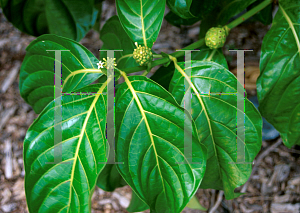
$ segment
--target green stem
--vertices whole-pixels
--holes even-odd
[[[153,54],[153,58],[163,58],[163,56],[159,54]]]
[[[266,0],[261,3],[244,14],[227,25],[228,28],[231,29],[237,26],[260,11],[273,2],[273,0]],[[201,47],[205,45],[205,42],[204,37],[196,42],[182,49],[183,50],[193,50]],[[123,71],[127,73],[132,73],[144,70],[148,69],[147,68],[146,66],[138,66],[140,67],[135,67],[124,69]],[[170,59],[165,57],[166,58],[159,59],[152,62],[151,67],[151,68],[156,66],[164,64],[170,61]],[[177,58],[184,55],[186,53],[183,51],[177,51],[169,55]]]
[[[244,14],[227,25],[228,28],[231,29],[237,26],[243,22],[257,13],[266,7],[271,3],[274,1],[272,0],[266,0],[264,1]]]

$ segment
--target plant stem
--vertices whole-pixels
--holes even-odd
[[[163,56],[159,54],[153,54],[153,58],[163,58]]]
[[[266,0],[262,2],[255,7],[250,10],[244,14],[227,25],[228,28],[231,29],[237,26],[243,22],[257,13],[263,9],[271,3],[274,1],[272,0]]]
[[[261,3],[230,23],[226,26],[230,29],[231,29],[237,26],[260,11],[273,2],[273,0],[266,0]],[[193,50],[201,47],[205,45],[205,41],[203,37],[202,39],[201,39],[182,49],[183,50]],[[147,68],[146,66],[138,66],[140,67],[135,67],[124,69],[123,71],[127,73],[132,73],[144,70],[148,69]],[[150,68],[160,65],[164,64],[170,61],[170,59],[166,57],[164,57],[164,58],[153,61]],[[186,52],[180,50],[170,54],[170,55],[176,58],[177,58],[184,55],[185,53]]]

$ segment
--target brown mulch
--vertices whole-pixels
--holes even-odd
[[[25,49],[34,38],[19,31],[8,22],[0,9],[0,183],[0,212],[23,213],[27,212],[26,201],[24,189],[23,142],[27,130],[37,116],[32,109],[20,96],[18,71],[25,54]],[[209,209],[219,202],[215,212],[243,212],[247,213],[264,212],[288,212],[292,213],[299,212],[300,204],[300,151],[295,148],[288,149],[277,140],[271,141],[263,141],[262,149],[255,161],[256,170],[248,182],[247,187],[242,186],[235,191],[245,191],[245,194],[233,200],[227,201],[218,190],[206,190],[200,189],[197,193],[197,197],[203,206]],[[225,55],[229,61],[230,70],[234,72],[236,60],[234,53],[230,53],[227,49],[254,49],[253,53],[246,53],[246,86],[248,93],[255,95],[255,82],[259,72],[258,66],[261,42],[269,26],[264,26],[258,23],[250,23],[236,28],[232,30],[223,49]],[[172,52],[198,39],[199,29],[197,25],[179,28],[172,26],[164,21],[160,35],[153,47],[155,51]],[[126,186],[111,193],[96,188],[92,201],[92,212],[97,213],[125,212],[131,197],[131,188]],[[97,32],[91,30],[81,42],[85,46],[97,56],[102,43]],[[103,21],[116,14],[113,4],[104,2],[103,9]],[[196,213],[201,211],[186,209],[182,212],[189,213]],[[270,148],[276,141],[278,146]]]

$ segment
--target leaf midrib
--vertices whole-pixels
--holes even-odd
[[[67,212],[69,212],[70,207],[71,203],[72,191],[74,176],[77,159],[79,155],[79,150],[83,137],[85,130],[86,127],[91,114],[95,106],[98,99],[105,88],[109,80],[102,85],[95,95],[95,97],[88,111],[84,122],[82,128],[79,138],[79,139],[75,153],[74,160],[73,162],[71,175],[70,182],[70,183],[69,202]],[[75,189],[74,187],[74,191],[76,191]]]
[[[290,28],[291,28],[293,34],[298,48],[299,55],[300,57],[300,42],[294,26],[293,23],[285,11],[283,7],[279,4],[279,8],[280,8],[282,12],[284,17],[288,23]]]
[[[214,149],[216,157],[218,158],[217,153],[216,147],[213,135],[212,133],[212,129],[210,119],[207,112],[206,108],[200,95],[198,91],[195,87],[191,80],[182,69],[177,63],[174,63],[176,68],[181,74],[188,82],[190,86],[194,91],[195,92],[198,99],[204,111],[209,127],[210,134],[212,139]],[[222,177],[220,169],[221,167],[219,161],[217,161],[218,165],[218,168],[219,176]]]
[[[136,102],[141,113],[143,118],[140,120],[144,120],[145,122],[146,127],[148,131],[152,145],[154,151],[158,169],[160,175],[163,188],[164,196],[165,194],[165,187],[164,183],[163,178],[160,167],[159,165],[160,165],[158,160],[158,156],[155,145],[151,129],[145,114],[144,110],[138,97],[132,85],[127,76],[125,72],[120,71],[121,75],[124,77],[125,81],[133,96]]]
[[[144,21],[143,12],[143,7],[142,0],[140,0],[140,1],[141,17],[140,15],[141,18],[142,32],[144,44],[147,48],[146,36],[145,33]]]

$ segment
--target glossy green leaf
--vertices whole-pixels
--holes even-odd
[[[171,11],[180,17],[184,19],[196,18],[195,17],[190,11],[190,9],[192,2],[192,0],[167,0],[167,4]]]
[[[208,15],[204,17],[201,23],[200,27],[200,31],[199,38],[203,38],[205,35],[208,29],[212,28],[210,27],[215,27],[219,25],[223,26],[224,25],[232,18],[237,15],[243,11],[256,0],[223,0],[218,3],[218,4]]]
[[[170,24],[171,24],[175,26],[180,27],[182,25],[192,25],[200,20],[200,19],[196,17],[197,18],[194,18],[184,19],[179,16],[171,11],[164,17]]]
[[[195,209],[203,211],[207,211],[207,209],[201,205],[197,197],[195,196],[193,196],[191,200],[189,202],[186,207],[193,209]]]
[[[129,212],[141,212],[146,210],[149,209],[149,206],[138,197],[134,191],[132,191],[132,197],[129,205],[126,210]]]
[[[149,206],[142,201],[136,194],[133,190],[132,193],[132,197],[129,205],[127,209],[125,209],[129,212],[141,212],[146,210],[149,209]],[[197,197],[194,195],[186,206],[187,207],[191,209],[194,209],[203,211],[207,211],[207,209],[201,205]]]
[[[298,98],[300,94],[300,41],[300,2],[296,0],[288,0],[284,1],[280,1],[278,11],[275,17],[271,28],[264,38],[262,47],[262,51],[260,65],[260,75],[257,81],[257,87],[259,104],[259,109],[262,114],[281,134],[284,144],[289,148],[296,144],[300,144],[300,99]]]
[[[207,47],[202,47],[201,49],[200,47],[200,51],[193,51],[191,55],[193,61],[194,60],[200,60],[213,61],[220,64],[221,65],[228,69],[228,68],[227,62],[224,55],[223,54],[221,49],[213,50]],[[167,67],[161,66],[151,77],[151,79],[158,83],[162,86],[167,90],[169,89],[170,82],[173,76],[175,67],[173,63],[170,63]],[[176,60],[180,61],[184,61],[184,57],[180,57]]]
[[[127,33],[132,40],[133,41],[139,43],[137,44],[142,44],[151,48],[157,37],[160,30],[164,14],[165,8],[165,0],[154,0],[150,1],[146,0],[136,0],[132,1],[124,0],[116,0],[117,11],[120,21],[124,28]]]
[[[251,4],[257,0],[223,0],[219,6],[220,10],[216,18],[217,22],[217,24],[224,25],[229,21],[229,19],[236,15],[237,15],[244,10]]]
[[[193,0],[191,6],[190,10],[192,14],[193,14],[198,17],[198,18],[202,20],[204,18],[214,10],[217,6],[221,4],[224,0]]]
[[[31,0],[0,0],[3,10],[3,12],[9,21],[12,22],[15,27],[24,32],[31,35],[37,36],[50,33],[66,37],[78,41],[82,39],[85,35],[93,26],[97,17],[98,11],[94,6],[94,0],[89,0],[85,1],[79,0],[68,1],[56,0],[35,1]]]
[[[112,50],[123,50],[114,52],[115,56],[117,60],[117,67],[121,69],[126,68],[132,67],[139,66],[135,61],[132,56],[133,52],[136,47],[123,28],[117,16],[114,16],[107,20],[100,33],[100,38],[103,42],[103,46],[102,46],[101,50],[105,50],[105,49]],[[101,54],[100,58],[106,57],[106,52],[102,51]]]
[[[119,171],[126,181],[137,194],[150,208],[151,212],[160,212],[179,213],[186,205],[197,190],[204,174],[206,158],[206,148],[198,141],[196,129],[193,123],[190,131],[191,137],[188,147],[192,148],[192,152],[184,156],[184,117],[189,120],[190,116],[176,103],[174,97],[159,85],[147,78],[142,76],[125,77],[125,82],[118,90],[116,97],[116,148],[117,154],[116,156],[117,162],[123,162],[123,164],[118,164]],[[199,162],[199,164],[187,164],[187,158],[190,163],[192,157],[194,162]]]
[[[221,48],[213,50],[205,46],[205,47],[200,48],[200,51],[193,51],[191,54],[192,60],[209,61],[215,62],[221,65],[227,69],[228,69],[228,65],[224,55]]]
[[[151,77],[151,79],[159,84],[167,90],[168,90],[170,82],[174,73],[174,68],[175,68],[173,63],[170,63],[167,67],[161,66]]]
[[[106,117],[106,97],[103,93],[106,88],[106,83],[104,84],[96,84],[80,89],[81,92],[90,91],[95,93],[91,95],[64,95],[61,97],[61,107],[62,117],[61,127],[62,133],[62,141],[54,146],[54,125],[55,101],[52,101],[42,112],[29,129],[26,135],[24,143],[25,186],[26,196],[28,206],[30,213],[49,213],[58,212],[65,213],[72,212],[85,213],[90,212],[91,204],[91,198],[99,174],[103,168],[107,159],[106,152],[106,141],[105,137]],[[62,154],[62,161],[58,163],[54,163],[54,157],[55,147],[61,146]]]
[[[102,171],[99,176],[97,182],[97,186],[102,189],[109,192],[113,191],[117,188],[125,186],[127,184],[119,173],[119,172],[117,169],[116,164],[107,164]]]
[[[192,61],[190,85],[188,89],[192,89],[193,94],[191,102],[192,110],[192,116],[198,129],[198,133],[201,143],[205,144],[208,149],[207,167],[204,178],[201,184],[200,188],[211,188],[220,190],[224,190],[226,199],[233,199],[239,195],[233,191],[238,187],[245,183],[248,179],[251,173],[251,164],[234,164],[237,159],[236,130],[237,96],[225,93],[237,93],[237,80],[231,72],[222,66],[214,62],[200,61]],[[262,120],[259,113],[251,102],[245,99],[245,162],[252,162],[254,158],[261,148],[262,132]],[[175,72],[170,85],[170,91],[174,96],[180,105],[183,106],[184,94],[185,89],[184,80],[189,78],[184,74],[184,62],[180,62]],[[217,95],[209,93],[218,93]]]
[[[20,72],[20,92],[25,101],[32,106],[36,113],[40,113],[48,103],[50,103],[54,98],[54,71],[55,55],[54,51],[46,51],[49,50],[70,50],[61,52],[62,70],[62,92],[70,92],[74,90],[88,85],[94,81],[102,75],[97,68],[98,59],[88,50],[80,44],[69,39],[53,35],[44,35],[39,37],[35,40],[27,47],[27,51],[25,59],[23,61]]]
[[[257,13],[252,17],[253,19],[259,21],[265,25],[268,25],[272,23],[272,19],[273,5],[271,4],[265,8]],[[266,0],[257,0],[246,9],[249,10],[250,10],[256,6]]]
[[[102,12],[102,2],[105,0],[95,0],[94,5],[94,6],[98,11],[98,12],[95,23],[94,24],[93,29],[100,33],[101,18]]]

